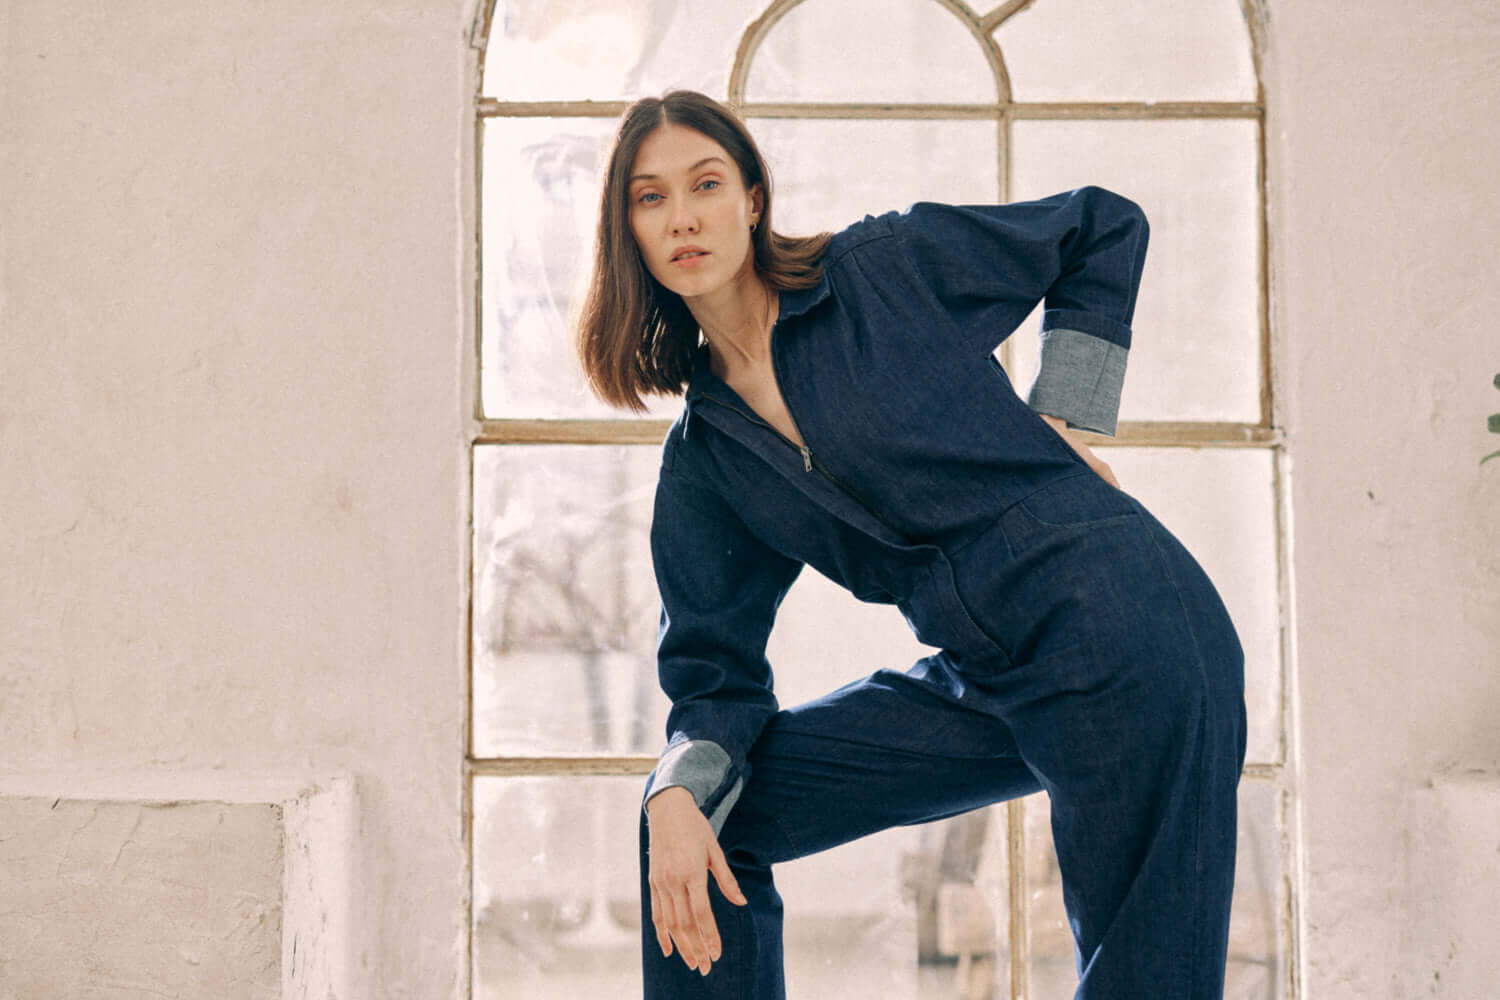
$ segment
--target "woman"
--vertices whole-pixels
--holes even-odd
[[[664,442],[651,541],[662,606],[658,673],[671,702],[667,747],[647,786],[642,831],[643,961],[647,997],[782,997],[781,908],[770,867],[894,825],[934,820],[1045,789],[1085,998],[1204,998],[1221,996],[1235,852],[1235,792],[1245,749],[1241,646],[1214,587],[1174,536],[1128,495],[1072,428],[1112,434],[1148,228],[1136,205],[1095,187],[1010,206],[956,207],[923,203],[811,239],[785,238],[772,230],[770,178],[750,136],[728,109],[697,93],[677,92],[635,103],[624,115],[605,179],[592,283],[579,323],[579,353],[596,394],[614,404],[640,410],[642,393],[685,393],[685,408]],[[779,712],[763,650],[778,604],[805,563],[867,601],[897,604],[921,640],[941,650],[902,672],[881,670],[811,703]],[[990,352],[1044,299],[1041,372],[1023,402]]]

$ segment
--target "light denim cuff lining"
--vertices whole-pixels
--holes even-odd
[[[716,837],[720,834],[725,823],[732,809],[740,796],[744,783],[743,778],[737,778],[713,813],[707,817],[709,823]]]
[[[1104,339],[1075,330],[1055,328],[1042,332],[1040,369],[1026,401],[1036,411],[1064,419],[1071,426],[1110,435],[1115,433],[1128,349]]]
[[[730,768],[730,757],[718,744],[708,740],[686,740],[668,749],[660,758],[647,802],[662,790],[671,787],[684,787],[690,792],[701,809],[723,782]],[[742,779],[736,782],[711,815],[707,817],[717,835],[742,788]]]

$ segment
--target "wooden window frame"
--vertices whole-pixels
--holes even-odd
[[[1287,713],[1291,692],[1291,640],[1287,623],[1289,599],[1284,433],[1276,423],[1269,300],[1265,101],[1261,70],[1265,30],[1258,0],[1238,0],[1249,33],[1256,97],[1250,102],[1029,102],[1013,100],[1003,53],[994,32],[1007,19],[1041,0],[1007,0],[982,15],[962,0],[932,0],[956,16],[979,44],[994,77],[998,99],[991,103],[806,102],[746,102],[745,89],[756,52],[778,22],[805,0],[774,0],[742,33],[731,71],[726,102],[745,119],[824,119],[993,121],[997,130],[999,202],[1010,200],[1012,125],[1020,120],[1247,120],[1256,127],[1257,263],[1259,419],[1254,423],[1194,421],[1121,421],[1114,437],[1079,431],[1090,447],[1199,448],[1250,448],[1271,450],[1282,676],[1279,706],[1280,754],[1274,762],[1246,764],[1244,777],[1273,783],[1280,791],[1284,891],[1288,905],[1277,934],[1286,960],[1282,983],[1288,1000],[1300,998],[1298,943],[1292,932],[1298,901],[1291,888],[1294,854],[1287,843],[1293,798],[1287,761]],[[672,421],[660,419],[487,419],[479,385],[481,374],[483,244],[482,211],[476,211],[472,411],[469,429],[471,530],[474,448],[489,445],[658,445]],[[475,757],[473,739],[473,579],[472,532],[465,558],[469,583],[464,833],[471,880],[473,869],[473,790],[475,778],[534,776],[645,776],[656,765],[657,756],[576,754]],[[496,118],[620,118],[631,101],[508,101],[482,96],[484,61],[496,0],[481,0],[469,42],[479,53],[474,129],[475,205],[483,206],[484,123]],[[1024,799],[1006,803],[1010,918],[1010,994],[1016,1000],[1029,996],[1028,894],[1025,865]],[[472,996],[473,924],[472,883],[467,906],[467,993]],[[1010,342],[1001,347],[1002,364],[1011,365]]]

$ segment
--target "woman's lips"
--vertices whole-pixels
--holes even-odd
[[[670,262],[676,266],[692,266],[708,256],[708,251],[692,251],[673,258]]]

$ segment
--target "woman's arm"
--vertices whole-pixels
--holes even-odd
[[[776,552],[752,535],[721,497],[662,468],[652,526],[652,554],[663,608],[657,662],[661,686],[673,703],[667,725],[669,742],[646,790],[650,853],[648,878],[653,926],[664,957],[675,949],[686,964],[706,975],[722,949],[709,904],[707,876],[711,872],[725,897],[739,906],[745,903],[716,838],[748,777],[747,752],[777,707],[764,649],[778,606],[802,565]]]
[[[651,531],[652,557],[662,608],[657,654],[659,683],[673,704],[667,720],[668,743],[646,795],[677,785],[689,790],[717,834],[744,783],[747,751],[778,706],[773,691],[772,672],[763,652],[780,603],[803,564],[780,554],[753,535],[720,495],[664,467],[659,478]]]
[[[1068,425],[1113,435],[1131,336],[1130,327],[1150,233],[1143,211],[1131,201],[1100,187],[1086,187],[1037,200],[1000,205],[965,206],[919,203],[893,218],[892,224],[909,260],[980,358],[992,352],[1043,301],[1040,371],[1026,399],[1036,411],[1063,419]]]

